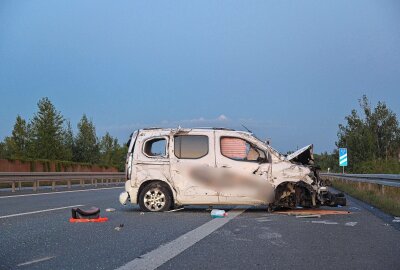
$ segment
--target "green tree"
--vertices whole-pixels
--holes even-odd
[[[22,117],[18,115],[15,122],[11,136],[5,138],[2,144],[2,157],[21,159],[27,157],[27,152],[29,144],[29,128],[26,122]]]
[[[38,103],[38,111],[35,115],[31,123],[32,131],[31,130],[32,138],[32,150],[30,154],[31,158],[49,159],[51,160],[62,159],[63,155],[64,127],[63,129],[64,118],[47,97],[44,97]]]
[[[69,120],[68,122],[67,120],[66,129],[64,133],[64,147],[63,160],[70,161],[74,160],[73,159],[74,140],[74,137],[71,124]]]
[[[116,167],[120,170],[118,171],[123,171],[125,167],[125,162],[127,150],[127,146],[121,146],[116,138],[114,138],[107,132],[102,138],[100,142],[101,164],[104,164],[110,166]]]
[[[337,172],[341,171],[339,169],[338,151],[334,149],[333,153],[323,152],[325,153],[318,154],[314,154],[315,164],[320,167],[322,171],[328,171],[328,167],[330,170],[330,172]]]
[[[75,161],[79,162],[98,163],[100,154],[99,149],[98,139],[97,139],[95,127],[92,121],[88,119],[85,113],[78,124],[78,133],[75,139],[75,143],[73,155]]]
[[[128,147],[127,146],[123,144],[121,147],[120,145],[117,151],[116,150],[115,157],[116,163],[117,164],[113,165],[117,167],[119,171],[123,172],[125,170],[125,166],[126,156],[128,151]]]
[[[5,143],[4,142],[0,142],[0,159],[3,159],[7,157],[5,146]]]
[[[362,167],[363,162],[385,159],[387,160],[396,158],[399,152],[400,140],[400,130],[396,115],[388,108],[384,102],[379,102],[373,110],[368,99],[365,95],[359,101],[362,112],[361,117],[356,110],[352,110],[351,114],[345,118],[347,122],[345,125],[339,124],[338,139],[336,143],[336,147],[347,147],[349,151],[349,168],[355,170]]]
[[[396,116],[383,102],[379,102],[373,112],[367,120],[368,125],[374,136],[374,141],[376,145],[376,151],[375,156],[379,159],[383,159],[388,160],[388,159],[397,155],[399,149],[400,135],[400,130],[398,121]]]
[[[117,139],[115,139],[107,132],[102,138],[100,142],[100,151],[101,157],[100,162],[103,164],[108,165],[112,165],[114,164],[116,160],[115,161],[116,150],[117,152],[119,147]]]
[[[27,152],[29,145],[30,141],[29,134],[29,128],[26,122],[22,117],[18,115],[13,129],[11,139],[13,143],[14,148],[13,151],[13,157],[18,158],[24,158],[27,156]]]

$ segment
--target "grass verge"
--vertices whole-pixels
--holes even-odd
[[[346,193],[375,207],[389,214],[396,216],[400,216],[400,188],[394,187],[384,186],[384,192],[382,192],[382,187],[379,185],[360,182],[346,182],[339,180],[333,180],[332,185],[333,187]]]

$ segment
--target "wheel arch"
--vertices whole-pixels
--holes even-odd
[[[289,196],[288,194],[298,194],[297,189],[301,189],[303,193],[304,192],[307,193],[311,200],[313,201],[312,204],[315,205],[315,193],[312,186],[310,184],[301,180],[299,181],[285,181],[276,186],[275,191],[275,203],[277,203],[283,198]]]
[[[137,193],[137,202],[139,202],[139,197],[142,190],[148,185],[152,183],[159,183],[167,188],[168,188],[169,191],[171,196],[172,202],[172,207],[175,203],[175,193],[173,189],[169,183],[165,181],[157,179],[150,179],[152,180],[147,180],[141,183]]]

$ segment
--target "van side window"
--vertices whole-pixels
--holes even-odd
[[[265,152],[259,149],[248,142],[240,138],[230,137],[222,137],[220,140],[221,154],[226,157],[234,160],[241,161],[248,161],[267,162],[267,158]]]
[[[147,156],[154,157],[162,157],[166,156],[166,148],[167,142],[165,138],[155,138],[147,141],[146,141],[144,146],[143,151]]]
[[[174,137],[174,152],[176,157],[180,159],[197,159],[203,157],[207,155],[209,151],[209,141],[207,136],[203,135],[178,135]]]

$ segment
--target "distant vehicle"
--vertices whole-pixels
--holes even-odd
[[[309,145],[288,156],[284,156],[267,144],[257,138],[249,132],[220,128],[166,128],[149,128],[135,131],[130,138],[126,163],[126,178],[125,191],[120,194],[120,203],[124,205],[129,201],[133,204],[138,204],[143,211],[167,211],[174,207],[185,205],[265,205],[270,210],[280,207],[292,208],[298,206],[307,207],[346,205],[346,199],[340,194],[335,195],[328,191],[326,184],[319,176],[319,170],[313,164],[313,145]]]

